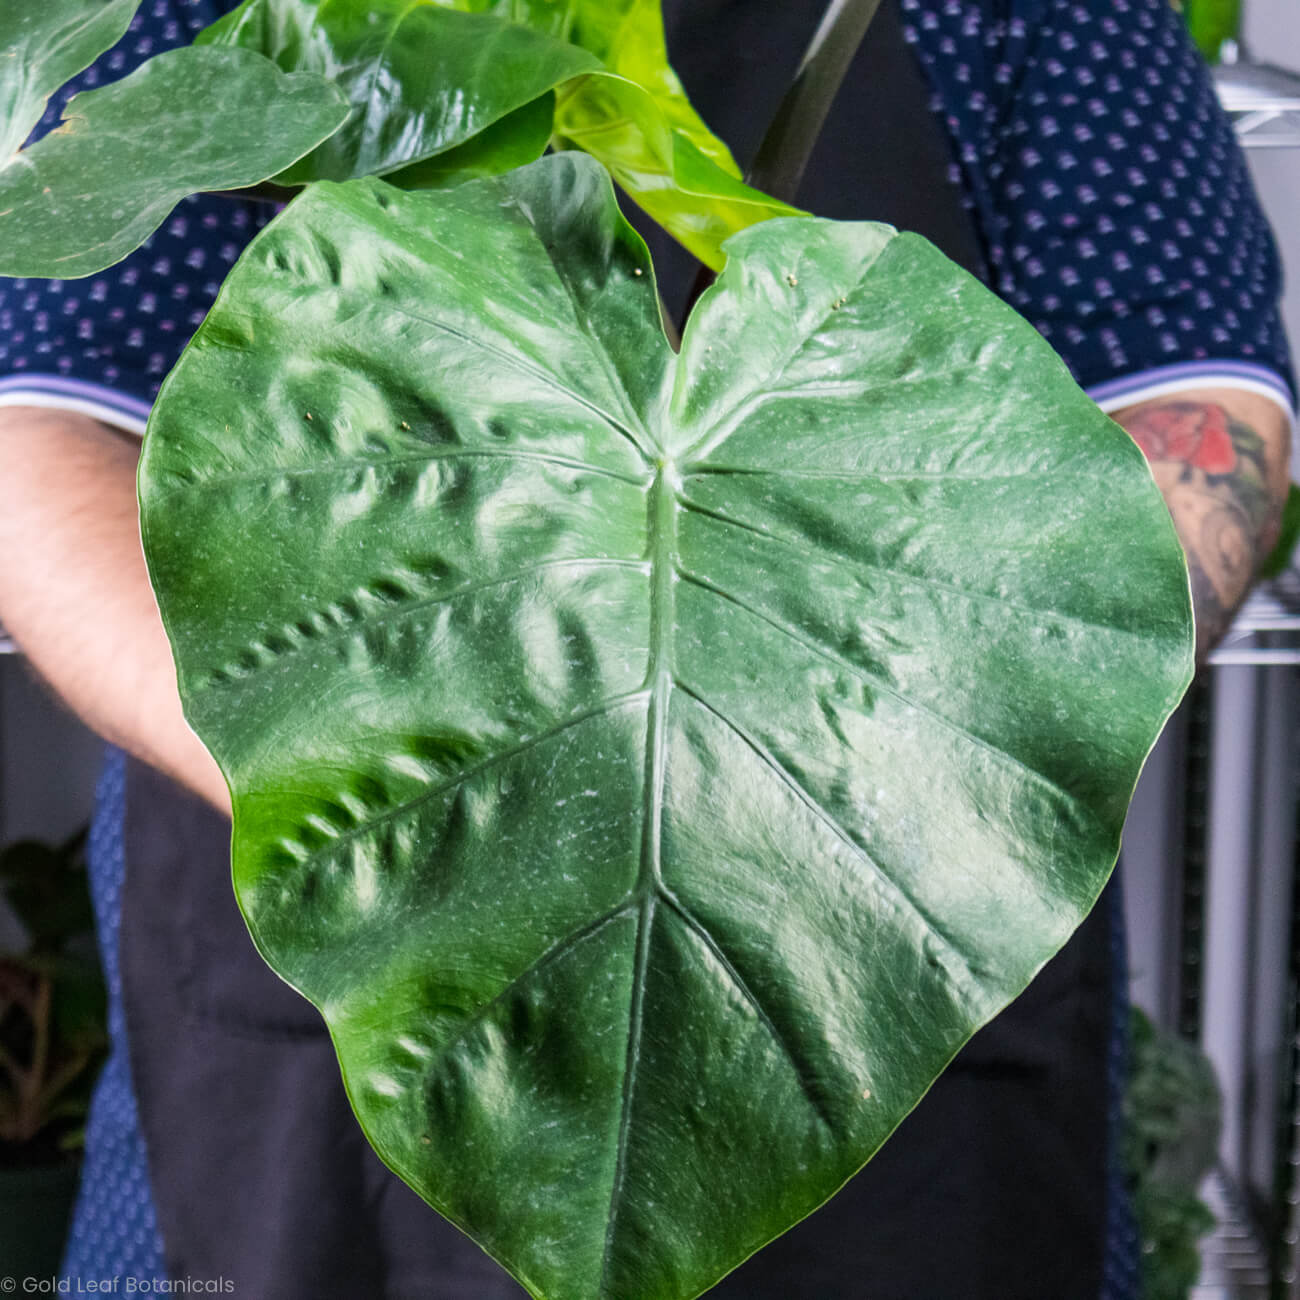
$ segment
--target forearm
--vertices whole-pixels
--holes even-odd
[[[0,408],[0,619],[43,677],[82,719],[100,734],[181,781],[224,812],[230,808],[221,773],[183,719],[171,655],[149,584],[140,545],[135,487],[137,445],[87,417],[32,408]]]
[[[1129,431],[1147,456],[1188,558],[1197,628],[1197,656],[1200,663],[1223,636],[1250,587],[1256,569],[1273,547],[1288,486],[1289,421],[1274,401],[1245,391],[1206,389],[1192,391],[1117,411],[1113,417]]]

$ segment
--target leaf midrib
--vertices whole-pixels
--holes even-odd
[[[674,588],[677,581],[677,474],[671,461],[661,460],[647,502],[648,551],[651,562],[650,615],[650,653],[646,676],[650,695],[647,719],[641,846],[636,892],[641,895],[621,1105],[598,1293],[605,1294],[621,1205],[632,1105],[637,1079],[651,934],[657,900],[663,888],[661,864],[662,812],[667,756],[667,721],[673,687],[673,634],[675,622]]]

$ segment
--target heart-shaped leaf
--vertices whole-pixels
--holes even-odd
[[[1188,577],[1169,519],[1137,447],[1082,394],[1034,330],[921,239],[882,226],[805,220],[762,223],[731,241],[726,271],[692,316],[679,358],[662,337],[650,264],[595,163],[568,153],[439,194],[406,194],[375,180],[311,189],[250,246],[161,394],[141,466],[145,540],[190,719],[232,784],[236,889],[260,950],[328,1019],[356,1113],[385,1161],[541,1297],[692,1297],[829,1196],[875,1151],[971,1033],[1021,990],[1087,911],[1110,870],[1136,772],[1192,672]]]
[[[43,114],[49,96],[115,44],[126,31],[140,0],[12,0],[0,7],[0,166],[16,154]]]
[[[730,153],[695,113],[668,62],[659,0],[384,0],[249,0],[201,34],[200,41],[245,46],[271,58],[286,71],[305,69],[330,77],[345,91],[353,107],[347,126],[276,179],[289,184],[381,174],[406,188],[453,183],[468,176],[498,173],[540,155],[553,131],[556,146],[583,149],[602,161],[632,198],[695,254],[715,268],[721,265],[720,243],[734,232],[773,215],[795,215],[798,211],[743,184]],[[555,104],[553,127],[540,134],[539,108]]]
[[[247,50],[186,48],[162,53],[119,82],[73,97],[60,127],[0,167],[0,275],[70,278],[92,274],[124,258],[149,236],[183,197],[199,191],[243,188],[267,179],[337,130],[348,113],[340,93],[324,79],[309,73],[285,75],[264,57]]]

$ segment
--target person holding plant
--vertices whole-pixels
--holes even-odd
[[[0,543],[28,559],[0,575],[0,617],[55,689],[105,736],[200,797],[182,795],[144,767],[113,758],[104,785],[95,848],[117,1048],[101,1093],[69,1271],[233,1276],[255,1295],[511,1297],[519,1289],[381,1168],[353,1128],[319,1018],[259,965],[228,896],[225,781],[180,714],[171,659],[138,550],[133,446],[159,384],[264,213],[241,202],[205,196],[186,201],[140,252],[91,281],[11,282],[0,287]],[[926,232],[1041,329],[1099,403],[1128,428],[1150,458],[1191,562],[1202,657],[1225,630],[1274,534],[1286,479],[1292,376],[1277,313],[1277,255],[1207,78],[1164,0],[1125,0],[1103,15],[1061,1],[904,0],[884,11],[842,93],[797,199],[818,215],[886,219]],[[840,1196],[721,1284],[718,1295],[849,1297],[1124,1297],[1124,1264],[1108,1266],[1105,1245],[1123,1234],[1109,1194],[1107,1052],[1114,1001],[1110,914],[1099,907],[1077,940],[991,1033],[980,1036],[875,1161]],[[666,5],[670,50],[705,116],[747,159],[821,11],[820,4]],[[159,0],[138,14],[130,34],[68,89],[115,77],[161,44],[182,44],[226,7],[206,0]],[[925,127],[874,153],[864,147],[884,115],[928,110]],[[657,262],[670,308],[682,302],[692,271],[662,247]]]

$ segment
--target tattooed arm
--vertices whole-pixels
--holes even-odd
[[[171,655],[149,582],[140,543],[135,481],[139,442],[81,414],[15,406],[0,408],[0,598],[0,618],[41,675],[93,729],[190,786],[224,812],[229,810],[228,794],[220,772],[183,718]]]
[[[1221,638],[1248,591],[1254,571],[1273,547],[1288,486],[1289,428],[1287,418],[1275,402],[1252,393],[1228,389],[1205,389],[1151,401],[1112,413],[1144,451],[1167,504],[1189,561],[1197,629],[1197,662],[1202,662]]]

